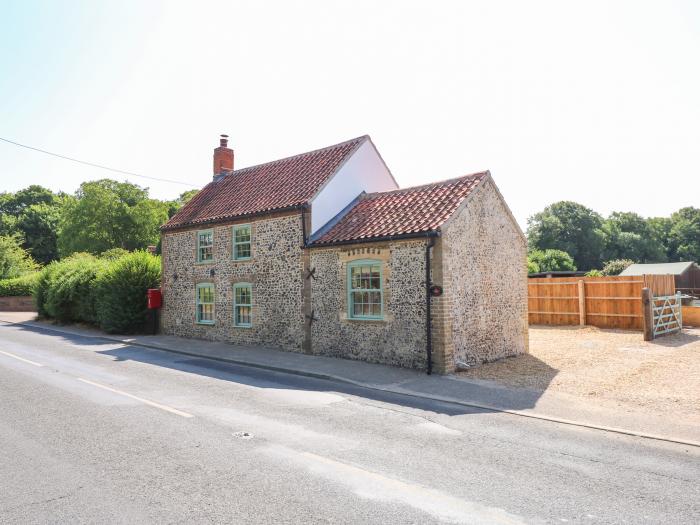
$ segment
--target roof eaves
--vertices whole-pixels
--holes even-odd
[[[228,215],[213,217],[202,220],[198,220],[181,223],[169,226],[167,223],[160,227],[161,232],[188,229],[199,226],[216,224],[244,218],[250,218],[268,215],[274,213],[282,213],[292,211],[301,210],[308,207],[308,203],[302,203],[276,208],[270,208],[247,213]]]
[[[331,247],[354,244],[359,244],[377,242],[383,242],[407,239],[419,238],[440,237],[440,231],[433,229],[400,234],[370,237],[366,237],[342,239],[331,241],[321,243],[317,241],[310,244],[306,247],[313,248]]]

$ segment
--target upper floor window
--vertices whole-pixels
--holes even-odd
[[[214,290],[214,285],[211,283],[201,283],[196,285],[196,322],[200,324],[214,324],[214,301],[215,297]]]
[[[250,259],[251,255],[251,225],[238,225],[233,227],[233,259],[240,260]]]
[[[381,262],[374,260],[351,261],[348,265],[348,309],[349,317],[353,319],[383,319],[383,283]]]
[[[197,262],[203,262],[212,261],[214,260],[213,243],[213,230],[197,231]]]
[[[234,285],[234,322],[235,326],[244,327],[252,327],[252,286],[248,283],[238,283]]]

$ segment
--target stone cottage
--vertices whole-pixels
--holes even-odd
[[[167,334],[235,343],[264,345],[289,351],[362,360],[447,373],[464,364],[470,365],[528,352],[526,241],[488,171],[401,190],[368,136],[264,164],[234,170],[234,154],[224,134],[214,152],[214,179],[162,227],[163,289],[162,331]]]

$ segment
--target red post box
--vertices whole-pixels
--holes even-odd
[[[147,309],[157,309],[161,308],[162,304],[162,295],[160,289],[147,289]]]

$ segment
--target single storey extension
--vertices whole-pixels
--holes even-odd
[[[214,153],[214,179],[162,227],[163,290],[162,329],[166,334],[243,344],[264,345],[295,352],[339,357],[447,373],[458,367],[528,352],[526,241],[488,171],[401,190],[368,135],[328,147],[263,164],[234,170],[234,153],[224,135]]]

